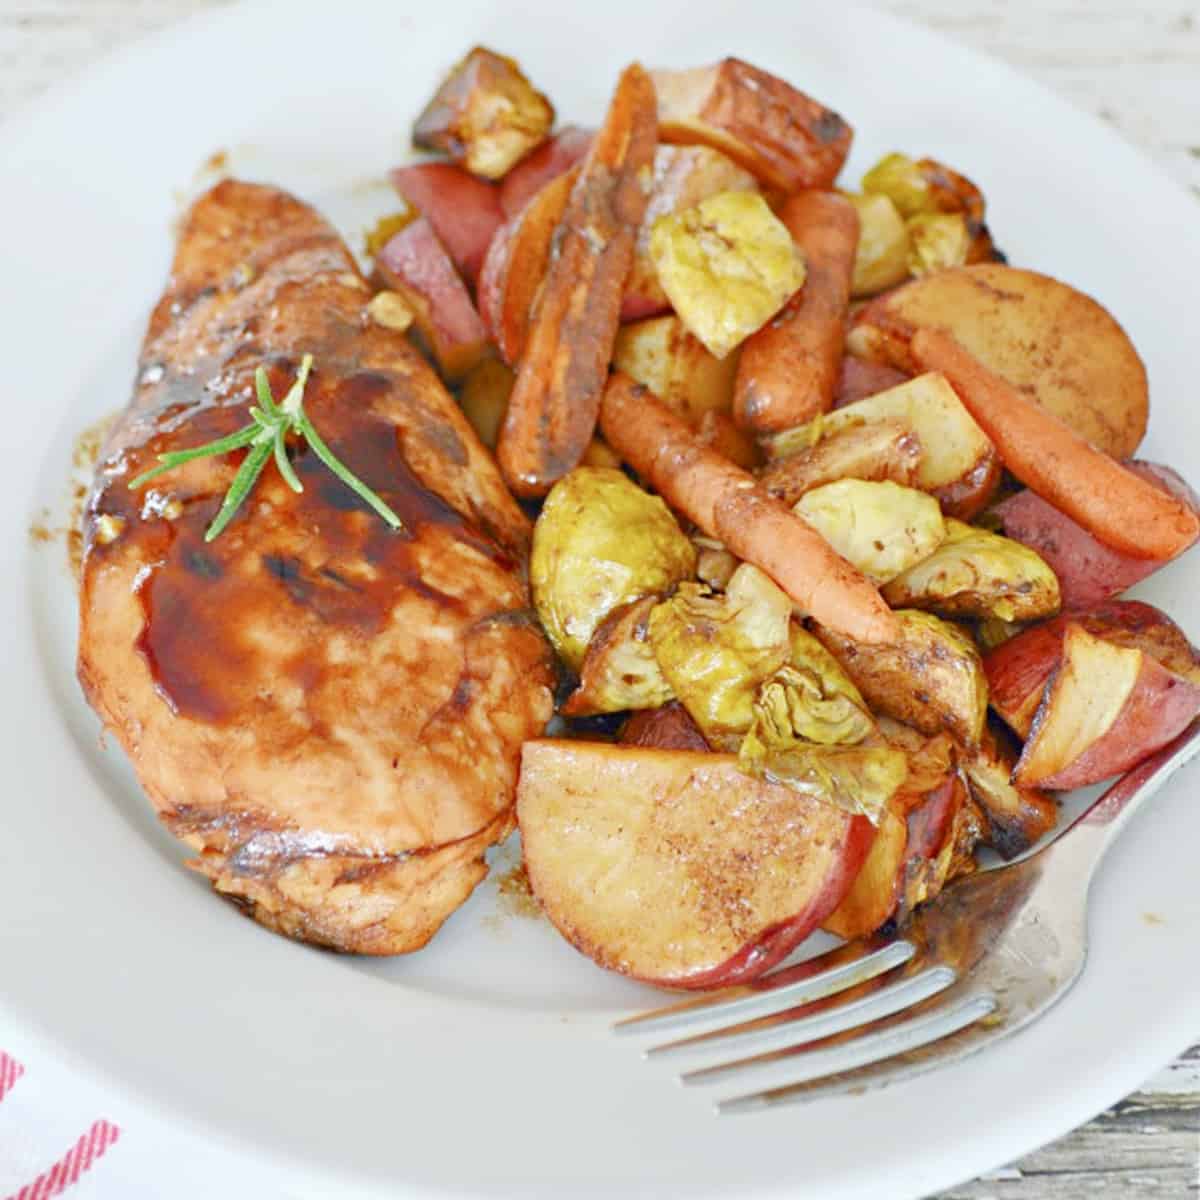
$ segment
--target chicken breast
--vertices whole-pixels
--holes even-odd
[[[371,294],[335,231],[312,208],[273,188],[226,180],[198,199],[183,223],[168,288],[150,318],[133,398],[102,454],[86,515],[78,670],[84,693],[131,758],[146,793],[169,829],[199,853],[192,864],[261,923],[290,936],[347,951],[389,955],[420,948],[485,875],[484,851],[510,832],[520,746],[541,731],[552,712],[552,656],[530,608],[525,566],[530,529],[490,457],[430,367],[402,336],[373,324],[363,311]],[[315,356],[304,403],[312,422],[336,455],[399,514],[406,529],[395,533],[300,442],[290,456],[305,490],[294,494],[270,463],[231,524],[210,544],[203,538],[244,452],[194,460],[134,492],[127,484],[165,452],[198,445],[247,425],[255,367],[266,365],[276,398],[284,396],[305,353]]]

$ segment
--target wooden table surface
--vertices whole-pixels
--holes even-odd
[[[1187,0],[1021,0],[884,0],[878,6],[1010,62],[1082,108],[1095,113],[1143,149],[1200,199],[1200,4]],[[1200,1194],[1200,1044],[1196,1045],[1132,1096],[1073,1133],[1015,1163],[943,1194],[938,1200],[1068,1200],[1096,1196],[1135,1200],[1179,1200]],[[0,122],[10,118],[25,102],[114,47],[191,14],[230,0],[0,0]]]

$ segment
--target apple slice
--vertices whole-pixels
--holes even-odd
[[[1063,638],[1070,624],[1078,624],[1090,634],[1119,646],[1140,650],[1161,663],[1169,671],[1200,687],[1200,660],[1186,635],[1165,613],[1143,602],[1114,600],[1097,607],[1090,612],[1066,614],[1024,631],[996,647],[984,657],[984,670],[988,680],[989,698],[993,709],[1020,738],[1028,737],[1046,685],[1061,661]]]
[[[586,156],[595,135],[595,130],[572,126],[564,127],[510,170],[499,183],[499,200],[505,219],[510,220],[520,212],[528,202],[551,181],[564,173]]]
[[[775,76],[731,56],[709,66],[679,70],[657,70],[650,73],[657,93],[660,138],[665,142],[708,145],[718,149],[758,177],[764,184],[788,193],[805,188],[830,189],[849,151],[853,129],[836,113]]]
[[[1059,579],[1063,606],[1068,609],[1087,609],[1123,592],[1165,565],[1161,560],[1134,558],[1105,545],[1070,517],[1027,488],[996,505],[994,510],[1006,535],[1029,546],[1045,560]],[[1162,465],[1134,460],[1125,464],[1131,471],[1180,499],[1200,514],[1200,502],[1185,481],[1171,469]]]
[[[422,163],[396,168],[389,173],[396,191],[431,224],[434,232],[465,279],[474,286],[480,272],[487,249],[503,218],[496,186],[450,163]]]
[[[903,814],[890,804],[884,811],[866,859],[842,901],[821,925],[824,930],[848,941],[867,936],[887,922],[895,912],[900,898],[908,839],[907,823]]]
[[[918,328],[942,328],[985,366],[1037,401],[1094,446],[1119,459],[1131,456],[1145,433],[1148,414],[1148,389],[1145,369],[1128,336],[1112,316],[1094,300],[1066,284],[1040,274],[991,262],[936,272],[877,297],[857,313],[847,338],[847,348],[854,354],[913,372],[916,365],[908,347]]]
[[[841,901],[868,853],[874,830],[865,818],[849,815],[834,804],[742,774],[733,756],[570,741],[535,740],[524,745],[517,803],[526,868],[533,891],[549,918],[571,943],[602,966],[663,987],[702,988],[745,982],[770,969],[823,922]]]
[[[443,375],[452,382],[461,379],[479,363],[486,350],[487,334],[463,283],[428,220],[421,218],[410,224],[386,243],[375,260],[376,272],[391,290],[398,293],[414,314],[414,325],[436,360]]]
[[[1095,783],[1129,769],[1177,736],[1200,712],[1200,688],[1168,670],[1147,653],[1093,636],[1079,622],[1068,623],[1062,643],[1062,659],[1037,710],[1029,737],[1012,777],[1017,785],[1066,790]]]

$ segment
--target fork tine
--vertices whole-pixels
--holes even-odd
[[[934,965],[913,975],[890,982],[881,977],[812,1004],[728,1028],[722,1028],[655,1047],[646,1052],[648,1058],[688,1052],[707,1051],[724,1055],[742,1054],[794,1047],[868,1024],[910,1008],[951,986],[957,978],[953,968]],[[703,1070],[683,1076],[685,1083],[700,1082],[707,1076]]]
[[[786,1078],[760,1090],[724,1099],[716,1104],[719,1114],[743,1112],[835,1094],[858,1093],[870,1086],[880,1086],[903,1079],[974,1052],[993,1039],[1012,1031],[1001,1022],[985,1022],[1000,1006],[996,996],[965,981],[908,1011],[878,1021],[870,1032],[836,1036],[803,1047],[728,1065],[723,1073],[728,1078],[775,1065]]]
[[[778,970],[752,983],[701,996],[620,1021],[613,1026],[617,1033],[659,1033],[711,1021],[727,1024],[734,1020],[747,1020],[816,1001],[871,979],[908,961],[916,951],[909,941],[892,937],[881,937],[848,944],[790,967]]]

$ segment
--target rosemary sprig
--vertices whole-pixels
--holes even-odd
[[[303,486],[287,455],[286,437],[294,432],[306,441],[317,457],[328,469],[361,498],[394,530],[403,530],[403,523],[388,504],[338,460],[318,433],[303,407],[303,394],[313,362],[312,354],[304,354],[294,382],[282,402],[275,402],[264,367],[260,366],[254,375],[258,405],[250,408],[251,424],[225,437],[200,446],[158,455],[159,465],[134,478],[127,486],[136,490],[155,477],[197,458],[220,455],[245,447],[251,447],[240,466],[216,516],[205,533],[205,542],[211,542],[225,529],[254,485],[270,457],[274,456],[280,475],[295,493],[303,492]]]

